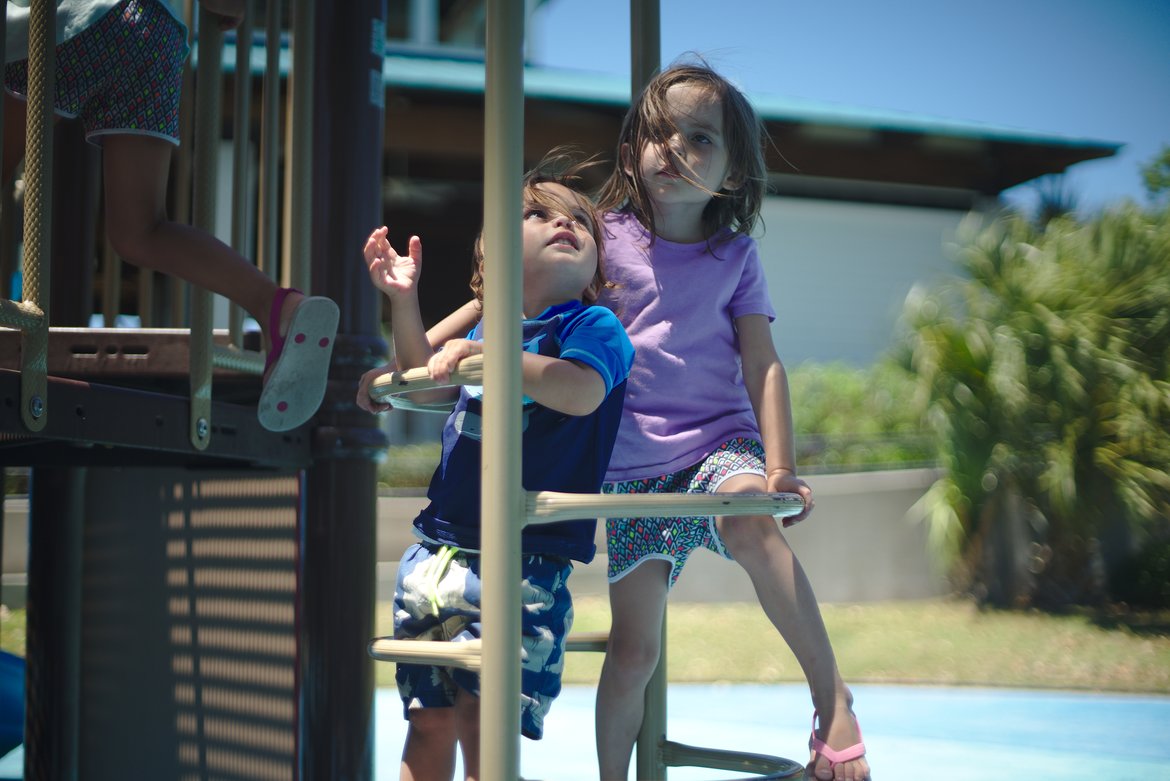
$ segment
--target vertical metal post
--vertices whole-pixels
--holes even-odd
[[[665,781],[667,770],[661,756],[660,745],[665,739],[667,717],[666,712],[667,677],[666,672],[667,648],[666,615],[664,610],[660,649],[660,659],[644,693],[644,714],[636,745],[636,777],[648,781]],[[631,101],[637,98],[643,88],[659,70],[661,61],[660,0],[630,0],[630,13]]]
[[[80,681],[82,546],[86,470],[82,468],[40,468],[34,469],[30,486],[29,561],[28,574],[25,751],[24,778],[33,781],[73,781],[78,778]]]
[[[484,433],[482,445],[482,475],[481,520],[483,540],[483,661],[481,679],[481,780],[512,781],[519,776],[520,606],[520,534],[526,510],[521,483],[521,447],[520,318],[522,309],[521,236],[521,182],[523,170],[524,99],[523,86],[524,0],[488,0],[486,26],[485,140],[484,158],[485,250],[489,270],[485,275],[484,314]]]
[[[280,206],[278,196],[280,176],[280,129],[281,85],[280,63],[281,3],[268,3],[266,8],[265,65],[261,114],[260,167],[257,262],[261,269],[274,281],[279,280],[279,257],[278,253]]]
[[[252,83],[251,54],[252,50],[254,1],[245,0],[243,20],[236,33],[236,47],[233,120],[234,124],[233,142],[232,221],[231,230],[232,246],[242,257],[249,257],[250,216],[252,212],[252,203],[248,196],[250,173],[249,169]],[[238,348],[242,346],[244,313],[243,308],[233,302],[229,310],[229,330],[231,343]]]
[[[193,225],[213,234],[218,144],[220,136],[220,113],[223,34],[211,13],[200,5],[198,35],[199,55],[197,67],[194,152],[195,170],[193,200]],[[212,357],[212,295],[207,289],[191,286],[192,306],[190,336],[190,441],[195,448],[202,450],[210,443],[211,429]]]
[[[660,0],[630,0],[631,52],[631,98],[636,97],[653,76],[658,72],[661,63]]]
[[[51,195],[48,191],[52,176],[53,99],[55,94],[55,44],[56,6],[48,0],[33,0],[29,21],[28,96],[25,167],[23,298],[40,311],[40,322],[22,331],[21,411],[23,423],[31,431],[40,431],[46,426],[48,412],[47,385],[47,358],[50,298],[51,216]]]
[[[311,156],[313,148],[314,54],[316,29],[315,4],[312,0],[294,0],[293,21],[294,29],[289,99],[291,103],[287,124],[285,205],[286,259],[286,285],[303,290],[307,294],[311,292],[310,222],[303,217],[309,213],[312,201],[313,179]]]
[[[312,229],[303,256],[313,259],[312,289],[337,301],[341,315],[327,392],[313,431],[313,463],[306,473],[300,593],[301,599],[298,685],[301,689],[298,740],[300,771],[298,781],[360,781],[372,778],[374,669],[365,647],[373,633],[376,592],[376,461],[388,444],[374,417],[354,409],[353,394],[362,372],[381,362],[386,346],[379,333],[379,293],[370,284],[361,256],[362,239],[381,221],[381,157],[385,122],[382,75],[386,0],[349,0],[319,7],[311,57],[316,67],[295,72],[297,82],[311,80],[312,109],[304,112],[311,124],[312,153],[304,157],[314,186],[303,194],[312,211],[293,217]],[[307,45],[298,22],[295,48]]]
[[[636,740],[636,778],[645,781],[664,781],[667,777],[667,767],[663,759],[661,747],[666,738],[667,716],[666,712],[667,692],[667,619],[664,611],[660,645],[660,658],[644,692],[644,711],[643,720]]]

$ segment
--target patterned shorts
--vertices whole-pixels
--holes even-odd
[[[159,137],[178,145],[179,107],[184,61],[188,55],[187,29],[156,0],[123,0],[89,28],[56,47],[57,69],[55,107],[60,115],[80,118],[88,141],[100,144],[100,136],[108,134],[141,134]],[[27,59],[6,64],[3,84],[9,91],[21,97],[27,96],[28,83]]]
[[[672,563],[669,586],[676,582],[691,552],[698,548],[706,548],[726,558],[731,558],[717,532],[714,516],[699,517],[633,518],[607,519],[608,575],[610,582],[617,581],[647,559],[660,559]],[[765,474],[765,456],[762,445],[754,439],[738,437],[725,443],[699,463],[675,473],[653,478],[607,483],[603,485],[602,492],[616,494],[652,493],[715,493],[725,480],[740,474]]]
[[[407,548],[399,567],[394,605],[394,635],[396,639],[463,641],[481,638],[481,557],[449,547],[420,543]],[[573,565],[566,559],[553,556],[526,555],[522,557],[521,670],[521,733],[531,739],[541,739],[544,718],[561,688],[565,640],[573,623],[573,606],[567,583]],[[458,687],[479,696],[479,675],[462,669],[412,664],[397,664],[396,680],[407,720],[412,709],[453,706]]]

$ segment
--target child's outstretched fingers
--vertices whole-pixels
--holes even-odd
[[[363,253],[371,280],[376,287],[391,297],[412,292],[416,285],[421,272],[422,252],[421,241],[416,235],[409,238],[408,255],[402,256],[392,246],[387,239],[388,229],[384,226],[375,230],[368,239],[363,249]]]

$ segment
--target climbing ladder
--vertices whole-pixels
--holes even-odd
[[[798,494],[576,494],[547,491],[523,491],[524,511],[497,518],[482,517],[484,558],[497,546],[511,545],[511,536],[518,535],[522,526],[585,518],[735,515],[771,515],[778,518],[799,514],[804,502]],[[805,767],[791,760],[768,755],[690,746],[666,739],[667,706],[666,635],[664,622],[659,663],[646,690],[644,718],[637,740],[636,777],[641,781],[664,781],[668,767],[695,767],[752,773],[756,779],[792,779],[803,773]],[[368,645],[369,654],[378,661],[445,665],[474,671],[482,675],[481,687],[485,694],[493,682],[486,671],[484,641],[448,642],[374,638]],[[377,401],[395,403],[399,398],[413,392],[438,388],[425,368],[389,374],[372,383],[370,396]],[[489,598],[506,600],[500,608],[517,615],[520,578],[518,573],[507,589],[494,588],[490,593],[486,564],[483,585],[484,637],[499,640],[500,630],[486,619]],[[466,357],[451,375],[450,385],[488,385],[484,377],[484,356]],[[484,739],[481,743],[481,777],[515,778],[517,774],[500,766],[492,745]],[[605,652],[608,638],[604,634],[570,635],[567,651]],[[513,657],[518,679],[510,697],[518,703],[520,644],[518,627],[505,651]],[[481,704],[481,731],[489,723],[506,719]],[[513,745],[519,740],[519,716],[518,711],[507,739]],[[490,395],[484,394],[485,417]],[[519,551],[519,543],[509,549]]]

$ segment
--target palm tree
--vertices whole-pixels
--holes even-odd
[[[1165,530],[1170,510],[1170,217],[1126,206],[1081,224],[1066,215],[1038,229],[1015,217],[969,233],[960,261],[968,276],[941,289],[912,295],[903,314],[910,330],[902,361],[916,374],[919,402],[940,440],[945,474],[923,498],[934,540],[952,559],[959,582],[985,601],[999,605],[1030,604],[1054,605],[1096,600],[1105,595],[1109,566],[1127,555],[1151,530]]]

